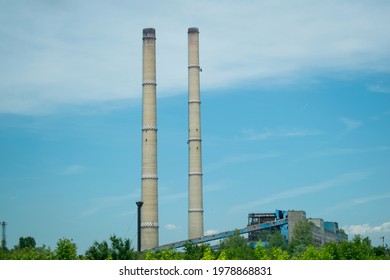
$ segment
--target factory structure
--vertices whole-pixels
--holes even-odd
[[[295,225],[301,221],[311,221],[314,243],[319,246],[332,241],[339,242],[348,238],[344,232],[340,231],[336,222],[328,222],[321,219],[307,219],[305,211],[285,210],[277,210],[271,213],[249,213],[248,218],[248,223],[245,227],[211,235],[204,235],[203,209],[202,170],[201,108],[200,87],[200,76],[201,68],[199,62],[199,32],[198,28],[193,27],[188,29],[188,238],[189,239],[159,246],[158,200],[157,146],[156,79],[156,33],[154,28],[143,28],[143,61],[142,90],[142,140],[141,201],[137,201],[138,211],[138,251],[157,250],[167,248],[179,248],[189,241],[195,244],[208,242],[228,237],[237,233],[242,234],[248,234],[248,242],[264,241],[263,237],[276,231],[280,232],[285,238],[286,242],[292,242]]]
[[[275,210],[275,212],[269,213],[252,213],[248,214],[248,226],[258,225],[279,220],[286,220],[285,224],[275,227],[271,227],[267,230],[253,231],[248,234],[248,241],[252,242],[256,242],[260,240],[265,241],[267,236],[277,231],[282,234],[287,242],[291,242],[294,237],[294,229],[297,223],[305,221],[312,223],[311,229],[313,236],[313,243],[317,246],[322,246],[327,243],[332,242],[340,242],[343,240],[347,240],[348,238],[344,231],[340,230],[337,222],[324,221],[322,218],[306,218],[306,212],[301,210],[298,211],[294,210],[282,211],[284,210]]]

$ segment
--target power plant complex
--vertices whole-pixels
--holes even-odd
[[[248,234],[248,241],[256,242],[260,239],[262,234],[278,231],[285,237],[286,241],[291,241],[293,237],[293,229],[299,221],[312,221],[312,230],[315,243],[320,246],[331,241],[339,241],[347,239],[347,235],[339,229],[337,222],[325,222],[321,219],[306,219],[305,211],[280,210],[270,213],[249,213],[247,226],[242,228],[205,236],[203,219],[204,213],[203,204],[202,175],[201,101],[200,94],[200,75],[201,69],[199,63],[199,32],[198,28],[193,27],[188,29],[188,238],[189,239],[159,246],[158,198],[157,146],[156,79],[156,33],[154,28],[143,28],[143,46],[142,105],[142,140],[141,201],[137,201],[138,211],[138,251],[155,250],[172,247],[176,248],[181,247],[189,241],[195,244],[225,238],[236,233]]]

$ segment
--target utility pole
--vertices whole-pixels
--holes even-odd
[[[380,238],[382,241],[382,246],[385,247],[385,245],[384,241],[385,237],[383,236],[380,237]]]
[[[2,240],[1,245],[2,249],[5,249],[6,247],[6,226],[8,224],[4,221],[0,223],[2,227]]]
[[[143,202],[142,201],[138,201],[136,202],[137,208],[137,242],[137,251],[140,252],[141,252],[141,208],[143,204]]]

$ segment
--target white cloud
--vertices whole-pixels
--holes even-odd
[[[255,209],[262,205],[264,205],[275,202],[280,200],[303,196],[311,193],[318,192],[323,190],[356,182],[360,181],[366,178],[369,174],[366,172],[352,172],[348,173],[342,174],[334,178],[312,185],[296,188],[292,188],[289,190],[272,195],[256,200],[249,202],[244,205],[241,204],[232,208],[232,211],[236,212],[249,211],[251,209]]]
[[[382,193],[384,194],[379,194],[375,195],[362,197],[358,198],[354,198],[350,200],[339,203],[327,209],[326,208],[327,212],[339,212],[343,210],[341,209],[345,209],[353,207],[358,207],[362,204],[370,203],[374,202],[378,200],[386,199],[390,198],[390,193]]]
[[[164,228],[167,230],[171,230],[169,231],[177,229],[177,226],[173,224],[167,224],[163,226],[165,227]]]
[[[87,169],[88,168],[83,165],[76,164],[68,166],[64,168],[59,172],[63,175],[70,175],[79,174],[87,170]]]
[[[347,233],[347,234],[356,235],[364,235],[376,233],[381,233],[390,232],[390,222],[384,222],[383,224],[376,226],[372,226],[369,224],[353,225],[345,226],[343,227]]]
[[[386,193],[384,194],[374,195],[372,196],[360,198],[353,199],[352,203],[353,202],[355,204],[363,204],[379,200],[384,199],[390,198],[390,193]]]
[[[186,198],[187,198],[188,194],[187,192],[176,192],[178,193],[165,194],[160,196],[159,200],[161,204],[169,203],[180,200],[181,201]]]
[[[172,231],[181,232],[182,230],[181,226],[180,226],[173,224],[166,224],[164,225],[164,229],[166,229],[168,231]]]
[[[389,71],[389,36],[383,36],[388,32],[390,5],[388,1],[338,1],[315,2],[307,0],[295,1],[251,1],[244,3],[237,1],[225,1],[223,5],[217,0],[183,1],[172,0],[168,1],[134,1],[116,2],[94,1],[68,1],[55,4],[45,1],[38,1],[32,4],[27,1],[11,1],[2,6],[0,21],[0,35],[2,39],[2,51],[0,55],[0,112],[32,114],[50,112],[60,105],[98,102],[128,98],[141,98],[142,27],[155,27],[157,34],[157,80],[159,97],[186,92],[187,82],[187,28],[196,24],[200,30],[200,45],[203,89],[220,88],[248,81],[279,83],[288,81],[293,82],[319,71],[352,71],[366,70]]]
[[[245,154],[233,155],[225,157],[218,161],[210,164],[204,169],[208,172],[225,167],[226,166],[236,164],[240,164],[248,162],[263,160],[269,159],[276,158],[280,157],[282,155],[279,153],[263,153],[265,154],[259,153],[261,154]]]
[[[343,124],[345,127],[345,132],[343,133],[348,133],[360,127],[363,123],[361,121],[355,120],[349,118],[341,117],[340,119]]]
[[[210,229],[205,231],[205,235],[213,235],[219,233],[219,231],[214,229]]]
[[[312,156],[329,156],[348,155],[361,154],[366,153],[385,152],[390,151],[390,147],[384,146],[379,146],[381,147],[376,147],[356,148],[335,148],[322,151],[313,153]]]
[[[244,133],[247,139],[252,140],[267,140],[273,138],[282,138],[301,137],[314,136],[324,134],[320,131],[314,130],[301,129],[297,129],[294,128],[290,129],[273,129],[275,130],[267,129],[262,132],[257,132],[252,129],[248,129],[244,131]]]
[[[215,192],[224,191],[227,187],[229,184],[229,182],[225,181],[219,181],[221,182],[208,183],[204,184],[203,187],[203,192],[206,193]]]
[[[132,200],[137,198],[139,197],[139,193],[134,191],[133,193],[120,195],[115,195],[103,197],[94,198],[93,200],[100,204],[101,205],[110,205],[115,204],[119,202]],[[134,206],[135,208],[135,203]]]
[[[93,215],[97,213],[100,209],[101,208],[95,207],[93,208],[91,208],[86,210],[80,214],[79,218],[85,218]]]
[[[379,93],[390,94],[390,87],[388,87],[380,85],[369,85],[368,88],[369,91],[375,92]]]

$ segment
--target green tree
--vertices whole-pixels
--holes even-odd
[[[331,260],[334,258],[333,257],[328,250],[325,249],[327,248],[317,248],[312,245],[309,245],[304,252],[297,256],[295,256],[295,259],[306,260]]]
[[[221,251],[223,252],[219,252],[219,254],[217,258],[217,260],[227,260],[228,259],[225,252]]]
[[[173,248],[168,248],[166,249],[165,249],[157,251],[148,251],[145,255],[145,259],[148,260],[183,260],[184,256],[175,249]]]
[[[254,250],[254,254],[257,260],[269,260],[270,258],[266,249],[264,245],[260,242],[259,241],[256,245],[256,248]]]
[[[85,254],[85,259],[98,260],[132,260],[137,259],[137,254],[131,244],[131,241],[128,239],[123,240],[122,238],[118,238],[115,234],[110,237],[110,247],[106,241],[100,242],[94,241],[93,245],[89,247]]]
[[[378,259],[374,249],[371,245],[371,240],[367,237],[363,238],[359,235],[355,235],[353,239],[349,241],[344,240],[340,243],[331,242],[324,245],[321,249],[331,255],[333,260],[363,260]]]
[[[202,257],[201,260],[215,260],[215,256],[211,248],[209,247],[207,247],[204,252]]]
[[[14,260],[48,260],[55,259],[55,255],[54,254],[50,249],[51,248],[47,248],[43,245],[42,247],[32,248],[28,247],[20,249],[21,248],[16,248],[10,251],[7,259]]]
[[[93,245],[91,245],[85,253],[85,258],[91,260],[107,260],[111,258],[110,254],[110,250],[107,242],[105,241],[103,241],[100,243],[96,241],[94,241]]]
[[[10,259],[10,254],[9,250],[8,250],[5,248],[0,247],[0,260],[6,260]]]
[[[54,253],[55,258],[59,260],[74,260],[78,259],[77,252],[77,245],[71,240],[64,238],[65,239],[60,239],[57,243],[57,247]]]
[[[373,247],[373,252],[377,259],[390,259],[390,250],[387,244],[385,246],[381,246]]]
[[[288,252],[281,249],[282,248],[277,247],[274,247],[270,248],[268,253],[271,260],[288,260],[290,258]]]
[[[19,243],[18,247],[21,249],[26,248],[35,248],[36,244],[36,242],[34,238],[30,236],[26,237],[20,237],[19,239]]]
[[[220,252],[225,252],[227,259],[232,260],[249,260],[256,259],[256,257],[254,253],[253,245],[249,244],[248,245],[247,239],[242,236],[237,232],[235,232],[235,234],[224,239],[220,242],[219,248]]]
[[[110,238],[111,244],[111,253],[112,259],[117,260],[131,260],[136,259],[137,255],[133,248],[129,239],[122,240],[122,238],[119,238],[114,235],[113,234]]]
[[[313,242],[313,236],[312,227],[315,225],[311,222],[307,221],[299,221],[295,226],[293,232],[293,236],[290,246],[289,244],[289,249],[293,256],[296,255],[302,254],[310,245],[314,245]]]
[[[374,259],[375,255],[371,245],[371,240],[367,237],[363,238],[359,235],[355,235],[353,239],[350,241],[344,241],[340,243],[338,247],[339,250],[338,255],[342,258],[340,259],[353,260],[367,260]]]
[[[268,245],[270,248],[275,247],[282,248],[284,251],[287,247],[287,243],[285,238],[278,230],[271,235],[269,235],[267,239]]]
[[[210,248],[209,244],[203,244],[201,245],[195,244],[191,242],[188,242],[184,244],[184,259],[189,260],[198,260],[202,259],[204,255],[206,250],[210,249]]]

